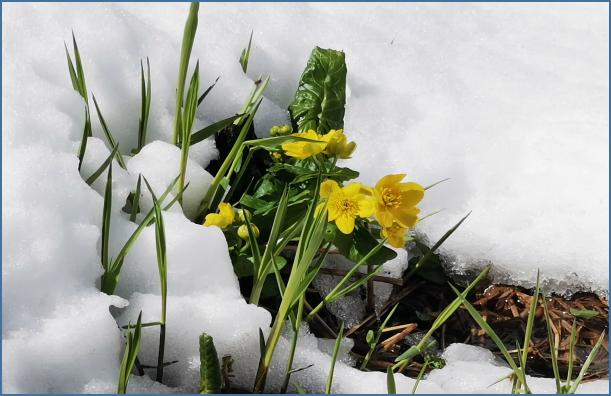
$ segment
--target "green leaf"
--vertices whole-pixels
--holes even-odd
[[[548,340],[549,346],[552,363],[552,367],[556,386],[557,394],[562,394],[562,387],[560,383],[560,376],[557,357],[555,352],[556,348],[555,343],[555,337],[551,325],[552,323],[547,303],[546,296],[543,290],[541,290],[547,329],[548,333]]]
[[[86,114],[85,123],[82,136],[77,155],[79,160],[78,169],[80,171],[85,154],[88,141],[88,139],[91,135],[91,122],[90,117],[89,110],[88,106],[85,106],[85,110]]]
[[[342,129],[344,124],[343,120],[345,111],[346,87],[346,76],[347,72],[344,53],[328,49],[323,49],[316,47],[312,52],[306,67],[301,77],[294,101],[290,106],[291,115],[298,128],[299,132],[306,132],[311,129],[320,134],[326,134],[333,129],[337,130]]]
[[[142,322],[141,324],[142,311],[140,311],[133,333],[128,330],[127,337],[127,345],[124,354],[119,373],[118,387],[117,394],[125,394],[132,369],[137,358],[137,355],[139,351],[141,340],[141,334]]]
[[[307,393],[302,387],[297,384],[294,384],[294,385],[297,390],[298,394],[307,394]]]
[[[149,59],[147,56],[147,80],[145,82],[143,65],[141,61],[141,103],[137,149],[138,152],[146,145],[146,134],[147,130],[151,99],[151,88],[150,65]]]
[[[393,373],[392,367],[387,367],[387,393],[390,394],[396,394],[396,386],[394,378],[394,371]]]
[[[239,114],[217,122],[206,127],[192,134],[190,140],[190,145],[192,146],[206,139],[232,123],[233,121],[242,116],[242,114]]]
[[[379,241],[374,238],[366,227],[357,223],[352,234],[344,234],[333,224],[328,224],[326,240],[332,240],[342,255],[353,262],[359,262],[379,245]],[[383,246],[378,250],[362,265],[370,265],[377,266],[382,264],[397,257],[397,253],[395,251]]]
[[[67,58],[69,70],[69,72],[71,79],[72,85],[74,90],[80,93],[79,88],[79,84],[78,77],[74,68],[74,66],[65,42],[64,41],[65,46],[65,50]]]
[[[273,137],[262,139],[252,140],[244,142],[244,145],[253,146],[274,147],[278,147],[284,144],[296,142],[307,142],[311,143],[326,144],[318,140],[314,140],[296,136],[288,135],[290,136]]]
[[[253,32],[251,32],[248,47],[242,51],[239,61],[244,73],[248,72],[247,71],[248,64],[250,53],[252,40]]]
[[[217,352],[214,345],[213,338],[203,333],[199,338],[200,368],[200,375],[201,379],[200,386],[200,394],[221,394],[221,377],[220,366]]]
[[[326,394],[330,394],[335,365],[341,342],[343,334],[344,327],[344,323],[342,322],[334,348],[332,357],[331,364],[326,387]]]
[[[598,353],[600,349],[605,338],[605,330],[604,328],[595,346],[590,353],[588,357],[584,363],[577,378],[573,384],[572,384],[567,393],[572,394],[576,392],[577,388],[583,379],[583,378],[592,362]]]
[[[371,345],[374,340],[375,335],[374,334],[373,330],[369,330],[366,336],[366,340],[367,344]]]
[[[143,175],[139,174],[137,184],[132,203],[132,206],[130,216],[130,221],[135,222],[139,211],[139,204],[141,193],[141,180],[142,176]]]
[[[190,8],[189,14],[186,22],[183,37],[179,67],[178,85],[176,97],[175,110],[175,119],[173,143],[178,144],[181,140],[183,135],[181,126],[182,124],[181,110],[188,66],[198,24],[198,18],[199,2],[192,2]]]
[[[102,265],[106,272],[110,269],[109,249],[109,241],[111,217],[112,205],[112,163],[110,163],[108,171],[104,199],[103,211],[102,228],[102,240],[101,255]]]
[[[74,33],[72,33],[73,39],[74,54],[75,56],[76,69],[78,77],[79,92],[84,99],[88,105],[88,100],[87,91],[84,73],[81,59]]]
[[[199,107],[205,98],[216,84],[220,78],[220,75],[211,86],[199,97],[198,102],[198,107]]]
[[[583,309],[581,310],[577,310],[573,308],[570,308],[570,313],[576,317],[582,318],[585,319],[590,319],[599,315],[599,313],[595,311]]]
[[[97,114],[101,124],[102,128],[107,139],[112,149],[114,149],[119,146],[114,139],[102,115],[95,97],[92,93],[92,95]],[[126,166],[122,157],[120,153],[116,151],[116,158],[120,166],[124,169],[126,169]]]
[[[97,170],[85,181],[87,185],[91,186],[110,164],[118,149],[118,145],[115,147],[107,158]]]

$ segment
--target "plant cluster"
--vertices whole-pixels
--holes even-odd
[[[112,152],[101,167],[85,181],[90,185],[108,168],[103,213],[101,260],[104,271],[101,281],[101,291],[112,295],[119,281],[124,259],[145,226],[155,226],[157,258],[161,288],[161,317],[159,322],[142,324],[140,316],[135,326],[127,325],[127,344],[119,378],[118,393],[125,393],[132,368],[143,374],[143,366],[138,360],[142,326],[160,326],[159,354],[156,369],[156,381],[163,382],[163,368],[172,362],[164,362],[167,286],[167,261],[163,212],[183,200],[190,146],[208,138],[224,136],[229,143],[227,152],[222,152],[211,186],[201,201],[195,222],[223,230],[236,275],[241,278],[253,278],[248,302],[259,305],[263,298],[280,297],[280,303],[268,339],[260,333],[261,358],[253,389],[254,393],[265,393],[266,378],[282,330],[288,321],[293,333],[291,347],[281,392],[286,394],[291,374],[299,370],[292,367],[301,324],[312,320],[322,308],[369,282],[397,253],[385,245],[402,249],[411,238],[405,233],[423,220],[417,207],[428,188],[407,180],[405,173],[383,176],[373,187],[352,181],[360,175],[348,167],[338,166],[338,161],[350,159],[358,146],[344,130],[346,75],[345,55],[341,52],[315,47],[303,73],[293,102],[290,106],[291,125],[273,126],[269,138],[258,139],[254,133],[253,121],[269,78],[257,80],[243,107],[236,115],[194,132],[193,127],[197,111],[214,84],[201,95],[198,62],[187,86],[187,72],[198,23],[199,3],[192,3],[185,27],[181,52],[176,100],[173,144],[181,149],[180,173],[158,199],[145,177],[139,177],[133,193],[129,195],[130,220],[139,225],[115,259],[109,257],[108,248],[111,225],[112,159],[125,170],[125,164],[96,100],[92,95],[97,115]],[[319,273],[332,246],[355,265],[317,307],[311,308],[305,301],[306,289]],[[397,359],[396,365],[388,370],[388,391],[395,394],[393,371],[404,368],[417,354],[425,357],[431,335],[463,304],[487,332],[491,330],[465,299],[467,294],[489,271],[489,267],[442,312],[422,341]],[[223,380],[231,370],[231,357],[223,357],[222,369],[211,337],[203,333],[200,338],[201,393],[220,393]],[[69,71],[74,89],[84,98],[86,119],[78,154],[80,170],[92,130],[87,88],[77,42],[73,39],[75,62],[67,52]],[[145,145],[151,98],[150,64],[147,58],[147,74],[141,66],[142,99],[140,112],[137,145],[130,153],[135,156]],[[525,371],[528,338],[518,365],[504,352],[513,370],[515,391],[529,392]],[[153,197],[154,207],[137,223],[140,206],[142,179]],[[463,219],[427,252],[406,276],[410,277],[423,266],[436,250],[462,223]],[[378,332],[367,337],[371,350],[360,367],[364,370],[394,309],[388,315]],[[326,390],[330,394],[335,360],[343,333],[343,324],[337,340]],[[243,70],[247,70],[253,35],[239,60]],[[574,392],[579,379],[572,385],[558,386],[559,393]],[[368,272],[353,283],[348,282],[362,267]],[[163,202],[176,185],[178,194],[170,203]],[[425,366],[438,367],[438,362],[428,356]],[[288,282],[280,274],[285,267],[290,268]]]

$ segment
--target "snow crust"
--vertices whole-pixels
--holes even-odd
[[[315,45],[346,51],[349,74],[345,132],[360,145],[349,165],[361,172],[361,181],[372,185],[385,174],[400,173],[425,186],[451,176],[450,180],[426,192],[422,214],[447,208],[417,227],[433,242],[470,210],[474,213],[443,246],[447,267],[457,274],[473,272],[493,261],[495,280],[529,287],[540,267],[548,289],[562,293],[591,289],[608,296],[608,4],[318,4],[204,4],[200,8],[200,23],[192,55],[200,58],[202,90],[222,76],[199,110],[195,130],[237,113],[260,73],[272,76],[254,125],[263,137],[272,125],[287,123],[287,109],[311,50]],[[153,228],[145,230],[126,259],[115,297],[100,293],[96,285],[102,272],[99,255],[105,173],[90,188],[84,182],[110,153],[96,115],[92,113],[93,131],[80,175],[76,155],[84,121],[83,101],[71,87],[62,41],[71,42],[70,29],[76,33],[90,94],[94,94],[126,161],[127,173],[114,163],[111,255],[115,256],[136,227],[121,210],[140,173],[146,176],[158,196],[177,175],[177,150],[171,143],[178,58],[188,4],[2,3],[2,393],[115,393],[124,340],[119,326],[134,321],[141,309],[146,322],[158,319],[160,303]],[[169,278],[167,358],[180,361],[167,368],[167,387],[146,377],[130,379],[129,393],[194,392],[198,383],[197,337],[204,331],[213,336],[220,354],[233,356],[237,388],[251,389],[258,360],[258,327],[268,334],[271,317],[264,309],[248,305],[241,296],[220,230],[191,224],[196,203],[210,186],[211,177],[203,168],[218,155],[212,140],[204,140],[191,150],[184,212],[177,204],[164,214],[168,243]],[[508,381],[486,388],[508,372],[483,352],[453,344],[445,352],[449,365],[430,374],[417,388],[420,393],[508,392]],[[292,380],[311,392],[323,392],[330,363],[328,344],[303,330],[293,367],[315,366],[293,375]],[[333,393],[386,393],[385,373],[364,373],[350,367],[347,344],[335,371]],[[153,89],[147,146],[137,157],[128,157],[136,142],[140,98],[140,60],[150,57]],[[280,385],[290,340],[282,337],[269,377],[268,390]],[[153,366],[157,345],[156,328],[145,328],[142,359]],[[254,35],[249,71],[245,76],[237,60],[253,29]],[[579,392],[608,393],[607,381],[582,384]],[[410,393],[415,381],[396,375],[398,393]],[[552,380],[531,379],[533,390],[553,392]],[[150,193],[144,188],[143,208],[151,208]]]

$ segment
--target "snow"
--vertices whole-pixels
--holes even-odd
[[[385,174],[400,173],[425,186],[446,178],[452,178],[428,191],[421,207],[424,214],[446,208],[417,227],[432,243],[471,209],[473,214],[443,246],[447,267],[457,274],[472,272],[493,261],[495,281],[530,286],[537,268],[541,268],[547,288],[564,294],[589,289],[608,296],[608,4],[321,4],[224,4],[202,3],[199,27],[192,55],[200,59],[202,90],[222,76],[198,112],[195,130],[237,113],[259,75],[272,75],[254,126],[263,137],[272,125],[287,123],[287,109],[313,46],[346,51],[349,74],[345,133],[360,145],[348,166],[361,171],[361,181],[372,185]],[[119,325],[134,321],[141,309],[146,322],[158,319],[160,302],[153,229],[145,229],[126,259],[115,297],[100,293],[96,285],[102,272],[99,255],[105,173],[90,188],[84,182],[110,153],[95,112],[92,116],[93,132],[80,175],[76,153],[84,122],[83,101],[70,85],[63,42],[71,43],[70,29],[74,29],[83,61],[89,94],[93,93],[127,163],[127,172],[114,163],[110,256],[115,256],[136,227],[121,210],[140,173],[144,174],[158,197],[177,174],[178,149],[171,147],[176,79],[187,4],[2,3],[2,387],[3,393],[115,393],[124,340]],[[180,360],[167,368],[167,387],[145,378],[132,377],[128,391],[158,393],[195,391],[198,383],[197,336],[205,331],[214,337],[219,354],[233,357],[236,386],[251,389],[259,357],[258,327],[268,334],[271,317],[266,310],[244,303],[220,231],[191,224],[197,202],[212,182],[204,167],[218,154],[211,139],[192,147],[188,170],[185,214],[177,204],[164,214],[168,243],[168,359]],[[508,392],[508,381],[486,388],[508,372],[481,352],[447,348],[448,367],[432,372],[419,386],[418,392]],[[303,330],[293,367],[316,366],[294,374],[292,381],[312,392],[323,392],[329,366],[329,345]],[[346,355],[335,369],[333,392],[386,393],[385,373],[363,373],[350,367],[350,358]],[[140,59],[150,58],[153,96],[146,147],[136,157],[128,157],[136,141],[140,100]],[[269,377],[268,391],[280,385],[290,340],[282,337]],[[143,359],[154,364],[158,329],[144,329]],[[248,73],[244,75],[237,60],[252,30],[254,34]],[[608,393],[607,381],[582,384],[579,392]],[[396,375],[398,392],[411,392],[414,380]],[[550,392],[555,388],[550,380],[532,379],[533,389]],[[150,194],[144,187],[143,209],[151,208]]]

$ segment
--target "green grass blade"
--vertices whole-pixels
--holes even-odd
[[[157,370],[156,381],[162,383],[163,377],[164,362],[165,340],[166,311],[167,303],[167,260],[166,243],[165,230],[162,212],[160,205],[153,195],[155,218],[156,251],[161,288],[161,293],[162,307],[161,305],[160,335],[158,353]]]
[[[297,384],[294,384],[294,385],[297,390],[298,394],[307,394],[307,393],[302,387]]]
[[[396,394],[396,386],[394,377],[394,373],[392,369],[392,367],[387,367],[387,393],[390,394]]]
[[[341,343],[344,327],[344,323],[342,322],[334,348],[331,363],[331,365],[326,386],[325,394],[330,394],[335,365],[337,357]]]
[[[532,332],[538,303],[539,299],[540,285],[540,275],[538,269],[537,273],[537,277],[535,293],[534,293],[530,309],[525,334],[523,353],[521,360],[525,365],[527,361],[527,357],[530,345]]]
[[[562,394],[562,386],[560,382],[560,376],[557,356],[556,355],[556,348],[554,336],[552,328],[552,323],[547,304],[546,296],[543,290],[541,290],[542,297],[547,329],[548,335],[548,341],[550,349],[552,364],[557,393],[558,394]]]
[[[247,49],[243,50],[239,60],[240,63],[245,74],[247,71],[248,64],[250,53],[252,40],[253,32],[251,31],[249,42]]]
[[[288,205],[289,191],[288,187],[285,187],[278,206],[268,241],[268,243],[264,252],[262,260],[264,267],[268,267],[268,263],[275,250],[279,235],[284,224]],[[268,268],[260,268],[258,276],[260,277],[263,274],[267,274]]]
[[[572,374],[574,362],[574,357],[575,347],[577,336],[576,327],[577,329],[577,320],[575,317],[572,327],[570,344],[569,349],[569,357],[568,368],[567,379],[566,384],[567,382],[567,387],[571,384],[572,378]]]
[[[111,152],[109,156],[107,158],[102,164],[85,182],[90,186],[96,181],[99,176],[103,173],[110,164],[111,163],[113,158],[118,150],[118,144]]]
[[[397,303],[390,312],[378,330],[375,337],[374,341],[370,345],[370,349],[362,363],[360,369],[361,371],[365,369],[374,351],[378,344],[382,334],[388,322],[393,315],[399,304]]]
[[[446,178],[427,187],[425,187],[425,190],[427,190],[445,181],[450,180],[450,178]]]
[[[220,75],[211,86],[199,97],[198,102],[198,107],[199,107],[205,98],[216,84],[220,78]]]
[[[190,145],[192,128],[195,120],[197,108],[197,96],[199,88],[199,61],[198,61],[190,83],[185,104],[182,121],[182,140],[181,153],[180,174],[178,184],[178,192],[183,191],[185,180],[189,155],[188,156]]]
[[[140,173],[139,175],[136,188],[134,195],[130,216],[130,221],[135,222],[139,211],[139,207],[141,192],[141,182],[142,176]]]
[[[256,272],[260,272],[261,264],[261,256],[258,244],[248,216],[244,216],[246,226],[248,230],[249,243],[250,245]],[[263,275],[267,276],[267,272]]]
[[[514,361],[501,340],[500,339],[488,324],[468,301],[463,296],[456,288],[450,284],[450,286],[461,300],[463,304],[476,322],[488,335],[496,344],[520,381],[526,386],[526,383],[524,373],[521,369],[517,367]]]
[[[174,199],[167,204],[163,209],[165,211],[169,210],[175,203],[181,199],[187,189],[190,184],[190,182],[184,186],[184,187],[174,198]]]
[[[96,98],[92,93],[92,96],[98,117],[104,133],[112,149],[116,149],[114,148],[119,146],[114,139],[104,119],[100,110]],[[117,150],[116,154],[116,158],[120,166],[124,169],[126,169],[126,165],[120,153]]]
[[[425,372],[427,365],[426,361],[425,364],[423,364],[421,371],[420,371],[413,388],[412,390],[412,394],[416,394],[415,393],[420,382]],[[389,367],[390,372],[392,373],[392,368]]]
[[[86,117],[85,120],[85,124],[78,151],[77,155],[79,160],[78,169],[80,171],[84,157],[85,156],[88,139],[91,135],[91,122],[90,117],[89,110],[87,106],[85,106]]]
[[[220,366],[218,356],[212,337],[207,335],[204,333],[199,338],[200,368],[200,375],[201,379],[200,386],[200,394],[221,394],[221,377]]]
[[[102,226],[102,234],[101,259],[103,268],[107,271],[110,267],[109,250],[109,240],[112,205],[112,163],[110,163],[107,178],[104,199],[103,211]]]
[[[141,60],[141,104],[139,124],[139,129],[137,147],[137,153],[146,145],[146,135],[150,110],[151,96],[151,88],[150,65],[149,59],[147,56],[147,78],[145,82],[143,64]]]
[[[74,54],[75,56],[76,70],[78,77],[79,91],[87,104],[88,104],[88,98],[86,85],[85,78],[80,55],[74,33],[72,33],[73,39]]]
[[[239,114],[217,122],[206,127],[192,134],[190,138],[190,146],[194,145],[208,138],[232,123],[236,119],[244,115],[243,114]]]
[[[173,142],[175,145],[179,143],[182,137],[181,118],[181,110],[183,99],[184,89],[189,61],[191,54],[197,28],[198,22],[198,18],[199,2],[191,2],[190,11],[186,22],[183,37],[180,61],[179,66],[179,72],[175,110],[175,121]]]
[[[318,273],[320,269],[324,263],[332,245],[329,241],[324,251],[319,258],[314,266],[310,270],[296,290],[296,297],[293,303],[294,305],[306,291],[311,282],[312,282]]]
[[[436,250],[438,248],[450,237],[467,218],[471,213],[470,211],[466,216],[459,221],[456,225],[446,232],[432,248],[423,256],[421,258],[414,268],[407,273],[403,278],[403,282],[405,283],[418,271],[434,253]]]
[[[124,354],[119,373],[118,388],[117,393],[125,395],[130,376],[140,348],[142,323],[141,322],[142,312],[141,310],[132,335],[132,332],[128,330],[127,339],[127,345]]]
[[[589,367],[594,359],[598,353],[601,347],[605,337],[605,331],[604,328],[595,346],[590,353],[588,357],[584,363],[577,378],[568,390],[568,394],[574,394],[586,373]]]
[[[65,42],[64,41],[65,46],[65,50],[67,58],[69,70],[69,72],[71,79],[72,85],[74,90],[80,93],[80,91],[78,77],[74,68],[74,66]]]

